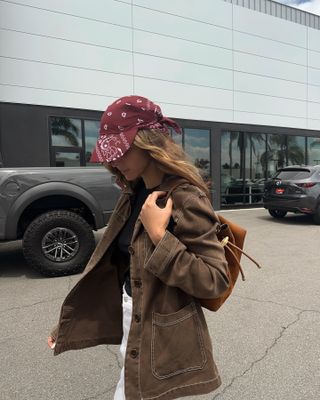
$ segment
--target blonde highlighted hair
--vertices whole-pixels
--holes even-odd
[[[149,155],[153,160],[161,171],[168,175],[173,175],[185,178],[187,180],[192,184],[200,188],[209,198],[209,192],[208,185],[203,179],[198,168],[194,166],[180,145],[176,144],[170,136],[155,129],[143,129],[138,131],[134,141],[133,145],[148,152]],[[113,168],[110,164],[104,164],[107,169],[112,173],[116,175],[121,184],[128,186],[132,186],[130,184],[120,172],[117,168]]]

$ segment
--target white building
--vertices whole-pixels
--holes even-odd
[[[158,2],[147,0],[0,0],[1,35],[0,50],[0,109],[1,115],[0,142],[3,166],[85,165],[97,137],[98,121],[107,104],[119,97],[130,94],[142,95],[161,105],[164,114],[177,120],[184,129],[183,145],[192,158],[209,173],[214,182],[213,198],[216,206],[232,203],[251,203],[260,200],[260,196],[249,196],[246,181],[256,182],[256,191],[260,190],[259,182],[273,174],[278,167],[289,164],[320,164],[320,17],[268,0],[162,0]],[[232,190],[243,194],[231,196]]]

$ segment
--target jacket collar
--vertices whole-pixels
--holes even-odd
[[[161,191],[169,192],[174,188],[182,184],[185,184],[190,182],[184,178],[174,175],[166,175],[164,179],[158,187],[156,187],[156,190]],[[140,178],[130,184],[130,186],[128,186],[123,187],[122,192],[124,194],[133,195],[135,191],[134,189],[138,184],[141,178]]]

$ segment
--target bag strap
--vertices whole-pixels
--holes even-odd
[[[245,281],[245,276],[242,267],[238,258],[232,249],[233,248],[234,248],[249,259],[261,270],[261,266],[255,259],[248,255],[245,251],[229,241],[229,237],[227,236],[220,241],[223,247],[226,247],[234,259],[238,267],[241,274],[242,280]]]

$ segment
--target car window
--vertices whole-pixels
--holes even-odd
[[[312,174],[314,172],[312,172],[308,170],[300,170],[297,169],[293,170],[282,170],[275,174],[274,178],[276,178],[284,180],[297,180],[309,178]]]

